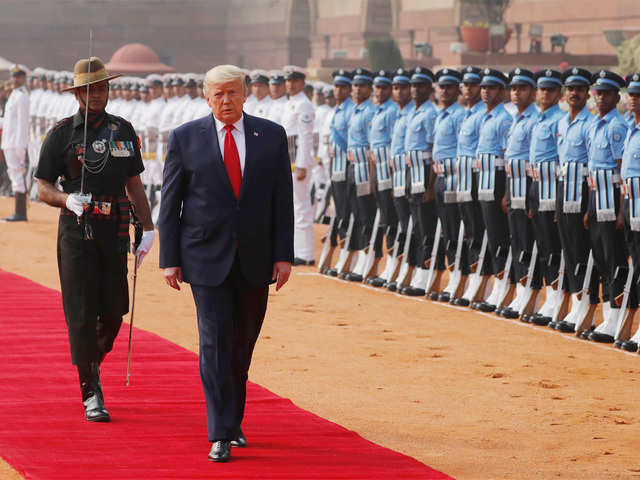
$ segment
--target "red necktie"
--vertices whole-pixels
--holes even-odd
[[[224,162],[230,182],[237,198],[239,197],[242,179],[242,174],[238,150],[233,135],[232,136],[233,125],[225,125],[226,132],[224,146]]]

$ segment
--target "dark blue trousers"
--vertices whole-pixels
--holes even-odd
[[[244,413],[246,394],[246,384],[253,351],[261,328],[266,310],[268,295],[268,286],[257,288],[250,287],[242,275],[237,256],[229,275],[221,285],[215,287],[199,285],[191,285],[197,311],[199,336],[199,358],[200,372],[206,403],[208,435],[209,441],[232,440],[238,435]]]

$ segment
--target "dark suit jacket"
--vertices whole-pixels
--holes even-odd
[[[184,281],[192,284],[214,286],[220,285],[229,274],[237,251],[243,275],[251,286],[261,287],[271,282],[274,261],[293,261],[293,234],[294,230],[292,178],[285,130],[279,124],[244,114],[246,157],[239,200],[235,197],[220,151],[213,115],[189,122],[175,129],[170,136],[164,169],[160,212],[158,222],[160,246],[160,268],[181,266]]]

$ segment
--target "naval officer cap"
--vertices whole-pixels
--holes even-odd
[[[324,95],[324,89],[325,85],[323,82],[319,81],[318,82],[312,83],[314,92],[319,95]]]
[[[139,92],[142,93],[148,93],[149,91],[149,87],[145,84],[141,84],[139,87]]]
[[[333,72],[332,71],[333,85],[337,85],[348,86],[352,85],[352,75],[350,72],[343,69],[340,69]]]
[[[640,73],[634,73],[626,77],[626,87],[628,94],[640,94]]]
[[[290,65],[286,65],[288,66],[283,67],[284,77],[285,75],[285,80],[294,80],[298,79],[305,80],[306,78],[306,72],[303,68],[296,66]]]
[[[189,88],[193,88],[197,87],[197,77],[195,73],[190,73],[185,75],[185,87]]]
[[[23,65],[17,64],[13,64],[10,69],[11,75],[12,77],[21,76],[26,76],[28,69]]]
[[[352,73],[353,79],[352,84],[355,85],[367,85],[367,84],[371,85],[373,82],[373,74],[369,70],[362,68],[356,68]]]
[[[173,78],[174,78],[172,74],[165,74],[163,77],[163,86],[166,87],[171,87]]]
[[[176,75],[173,79],[171,83],[171,86],[184,86],[185,82],[182,76],[178,75]]]
[[[374,86],[385,87],[391,87],[392,83],[392,72],[384,70],[377,71],[373,81]]]
[[[326,85],[323,89],[323,94],[325,97],[326,98],[333,98],[333,90],[332,86],[328,85]]]
[[[613,90],[617,91],[624,87],[625,83],[624,79],[617,74],[613,72],[604,70],[601,70],[593,74],[592,79],[592,84],[594,89],[598,91],[607,90]]]
[[[462,76],[460,72],[456,70],[448,68],[444,68],[435,73],[435,77],[439,86],[453,85],[457,85],[461,82]]]
[[[155,87],[162,86],[162,77],[159,76],[161,75],[155,74],[151,74],[146,77],[146,82],[149,87]]]
[[[473,66],[466,66],[462,71],[462,83],[480,84],[482,76],[482,71],[479,67]]]
[[[562,74],[558,71],[551,69],[539,70],[535,75],[536,81],[538,88],[562,88],[563,83],[562,80]]]
[[[413,84],[420,84],[425,83],[432,84],[434,79],[433,72],[429,69],[425,67],[417,66],[412,72],[410,83]]]
[[[268,84],[269,83],[269,79],[268,74],[266,71],[257,69],[252,71],[251,71],[249,75],[250,81],[251,84],[256,83]]]
[[[491,86],[506,87],[508,79],[504,73],[498,70],[490,68],[485,68],[482,72],[482,78],[479,86]]]
[[[533,87],[531,88],[536,88],[537,86],[534,73],[529,70],[518,67],[511,71],[508,76],[509,80],[509,86],[523,86],[527,85]]]
[[[567,69],[563,71],[562,76],[564,82],[564,86],[584,86],[589,87],[591,84],[592,75],[591,72],[585,69],[576,67],[572,67]]]
[[[400,67],[394,71],[392,82],[393,85],[409,85],[411,78],[411,71]]]
[[[283,72],[279,70],[273,70],[269,72],[269,84],[272,85],[277,85],[284,84],[285,80],[285,78]]]

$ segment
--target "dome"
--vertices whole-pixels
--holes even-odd
[[[111,73],[136,74],[162,73],[173,72],[176,70],[160,62],[158,55],[149,46],[139,43],[133,43],[122,46],[114,53],[111,59],[106,65],[107,70]]]

